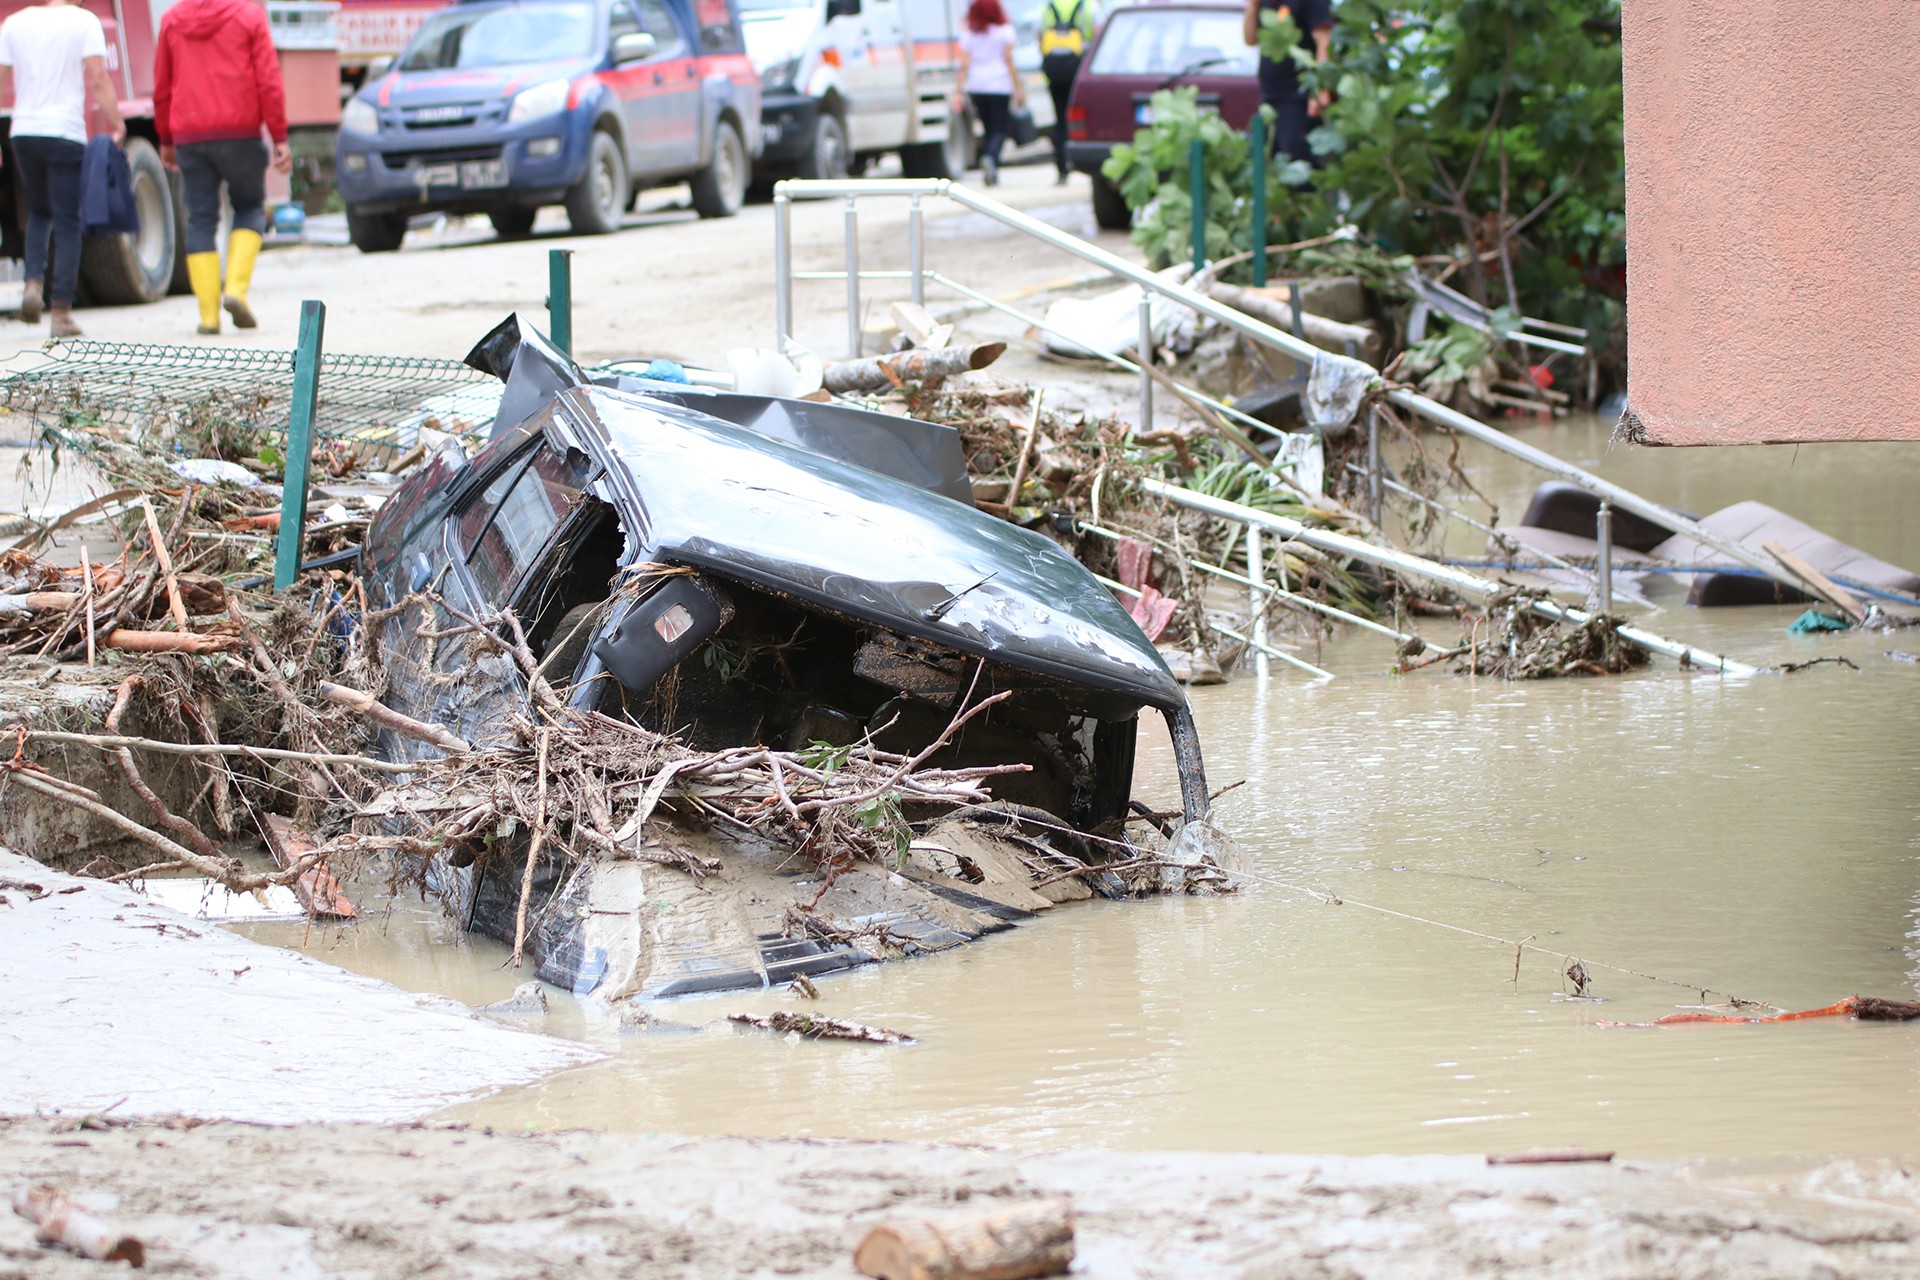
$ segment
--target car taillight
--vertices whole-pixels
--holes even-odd
[[[1085,108],[1077,105],[1068,107],[1067,117],[1068,134],[1070,138],[1084,140],[1087,136],[1087,114]]]

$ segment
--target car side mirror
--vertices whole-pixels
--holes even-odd
[[[652,57],[656,53],[658,46],[654,35],[644,32],[633,32],[620,35],[613,41],[612,58],[617,65]]]
[[[860,0],[828,0],[826,14],[829,20],[841,17],[854,17],[859,16],[862,10]]]
[[[379,55],[368,62],[364,83],[371,84],[384,76],[392,67],[395,60],[394,55]]]

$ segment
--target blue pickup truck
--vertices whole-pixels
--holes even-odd
[[[759,78],[744,50],[733,0],[462,0],[428,19],[387,73],[365,86],[344,108],[337,144],[336,175],[354,244],[366,253],[399,249],[411,215],[428,212],[486,213],[501,236],[525,236],[542,206],[563,204],[576,234],[613,232],[643,187],[688,181],[696,209],[702,217],[730,216],[739,209],[761,144]]]

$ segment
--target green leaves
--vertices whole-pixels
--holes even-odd
[[[1136,218],[1132,238],[1144,249],[1150,262],[1165,263],[1189,256],[1192,248],[1191,143],[1197,138],[1203,143],[1206,199],[1206,252],[1211,260],[1245,251],[1252,243],[1252,153],[1247,136],[1231,127],[1214,111],[1199,106],[1197,88],[1184,86],[1156,92],[1150,100],[1153,124],[1136,132],[1133,143],[1116,146],[1101,172],[1116,185],[1131,209],[1144,211]],[[1285,211],[1290,198],[1283,181],[1304,181],[1310,172],[1308,165],[1268,166],[1268,210]]]

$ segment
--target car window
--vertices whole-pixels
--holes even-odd
[[[1258,51],[1244,44],[1241,15],[1234,11],[1123,9],[1113,14],[1087,69],[1094,74],[1123,76],[1202,74],[1209,76],[1256,76]]]
[[[688,51],[688,45],[680,26],[663,0],[637,0],[644,30],[655,37],[657,57],[684,57]]]
[[[401,71],[488,67],[584,57],[594,52],[596,41],[596,14],[593,6],[585,3],[545,3],[536,5],[475,8],[456,6],[435,14],[423,26],[401,60]]]
[[[640,33],[643,29],[636,14],[626,0],[617,0],[610,9],[609,26],[609,45],[624,35]]]
[[[702,50],[710,53],[729,52],[740,46],[734,19],[727,0],[695,0],[694,10]]]
[[[577,450],[563,451],[543,442],[524,466],[512,465],[495,477],[461,514],[459,528],[460,542],[481,597],[495,605],[507,604],[507,594],[583,499],[592,468],[588,458]]]

